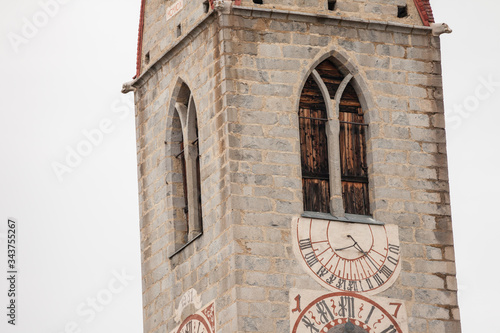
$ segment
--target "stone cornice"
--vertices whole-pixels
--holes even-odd
[[[419,34],[432,34],[432,28],[427,26],[411,25],[393,22],[383,21],[367,20],[359,18],[346,17],[313,13],[307,13],[294,11],[252,7],[238,6],[233,6],[230,15],[234,15],[265,18],[284,19],[349,27],[362,28],[368,28],[381,31],[388,31]],[[178,40],[169,48],[137,78],[128,84],[133,87],[139,86],[161,67],[175,51],[183,47],[197,35],[201,32],[208,22],[209,18],[216,15],[217,11],[211,11],[204,17],[182,38]]]
[[[233,14],[244,16],[257,17],[294,20],[299,21],[304,21],[314,23],[320,23],[332,25],[346,26],[364,28],[372,28],[376,30],[382,30],[411,33],[424,34],[429,34],[433,31],[429,26],[412,25],[386,21],[367,20],[365,19],[322,14],[273,9],[241,6],[234,6],[232,9]]]

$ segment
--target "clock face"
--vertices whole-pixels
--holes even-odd
[[[184,319],[180,325],[171,331],[171,333],[215,333],[215,307],[214,303],[209,304],[209,305],[195,313],[190,315],[185,319]]]
[[[293,224],[293,240],[295,253],[302,265],[313,278],[325,287],[333,291],[348,291],[360,293],[373,294],[386,290],[397,278],[400,270],[400,252],[397,225],[378,225],[359,223],[351,223],[304,218],[298,218]]]
[[[311,291],[300,291],[292,289],[290,294],[291,310],[291,333],[298,333],[381,333],[403,333],[407,332],[406,310],[402,301],[392,299],[380,298],[376,299],[350,292],[338,292],[321,295]]]
[[[198,315],[199,314],[194,314],[185,319],[183,323],[178,327],[177,333],[212,333],[212,332],[209,325],[202,316]]]

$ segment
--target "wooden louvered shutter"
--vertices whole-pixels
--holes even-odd
[[[326,129],[327,117],[325,104],[319,88],[311,77],[306,82],[301,98],[299,112],[299,123],[301,150],[302,172],[303,199],[304,211],[329,212],[329,199],[330,195],[329,182],[328,147],[326,133]]]
[[[340,123],[340,151],[342,190],[345,213],[365,215],[370,215],[368,185],[368,177],[366,157],[366,138],[365,140],[366,126],[364,123],[364,116],[356,94],[351,86],[348,86],[341,101],[339,117]]]

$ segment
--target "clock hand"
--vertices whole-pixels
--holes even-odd
[[[357,250],[361,252],[365,255],[367,256],[368,255],[354,239],[351,235],[347,235],[347,237],[351,238],[353,240],[354,244],[351,246],[354,246]]]
[[[379,267],[375,264],[371,258],[360,246],[354,239],[352,236],[348,235],[355,243],[353,245],[357,250],[364,254],[364,255],[371,263],[375,268],[378,272]]]
[[[360,248],[357,249],[364,254],[364,255],[375,268],[377,272],[379,269],[379,268],[374,262],[368,254],[368,253],[365,252]]]
[[[347,237],[351,238],[351,239],[354,243],[353,245],[349,246],[343,248],[335,249],[335,251],[339,251],[347,249],[353,247],[362,253],[370,262],[375,268],[378,271],[379,268],[374,262],[368,254],[368,253],[365,252],[358,243],[351,235],[347,235]]]
[[[334,249],[335,251],[339,251],[347,249],[355,246],[354,243],[353,245],[345,247],[344,248]]]
[[[357,245],[357,242],[353,239],[351,235],[347,235],[347,237],[351,238],[354,242],[354,244],[343,248],[335,249],[335,251],[339,251],[344,250],[349,248],[354,247]]]

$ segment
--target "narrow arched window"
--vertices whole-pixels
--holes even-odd
[[[340,138],[339,142],[340,150],[342,194],[345,213],[365,215],[370,215],[368,184],[368,174],[366,156],[366,125],[364,122],[364,114],[354,88],[349,83],[345,90],[340,101],[339,110]]]
[[[173,108],[170,122],[170,126],[167,130],[167,159],[170,163],[171,169],[167,177],[167,184],[170,179],[170,184],[168,194],[172,212],[175,240],[174,252],[172,256],[202,234],[201,186],[198,130],[196,108],[192,94],[187,85],[181,84],[178,94],[172,104]]]
[[[329,213],[336,216],[341,216],[345,214],[370,215],[368,184],[368,177],[366,155],[366,126],[362,108],[356,93],[350,82],[352,75],[343,75],[330,60],[325,60],[314,69],[306,81],[301,95],[298,114],[299,118],[301,153],[303,195],[304,211],[309,212]]]
[[[302,93],[299,110],[299,120],[301,147],[302,175],[304,210],[328,213],[330,212],[330,196],[328,150],[326,128],[328,119],[325,103],[318,86],[311,76],[307,80]]]

